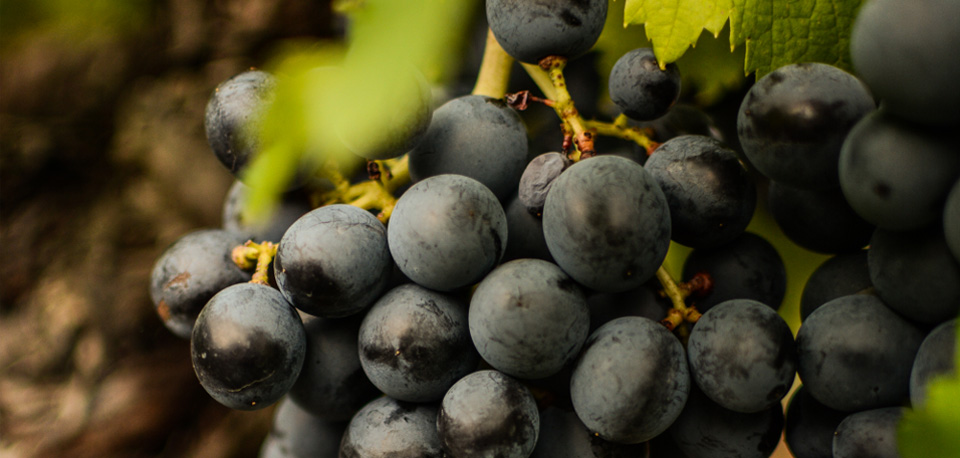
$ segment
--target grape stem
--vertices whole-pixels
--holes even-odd
[[[686,285],[679,285],[662,265],[656,272],[656,276],[663,287],[663,292],[671,301],[672,307],[668,312],[668,316],[661,321],[669,330],[677,330],[683,337],[688,331],[685,326],[679,326],[684,323],[693,323],[697,321],[701,314],[697,311],[696,307],[691,306],[687,306],[685,300],[694,290]]]
[[[625,114],[621,114],[612,122],[604,122],[593,120],[589,120],[585,121],[585,126],[592,131],[599,135],[611,136],[634,142],[646,149],[648,156],[660,145],[649,138],[652,132],[652,130],[628,125],[628,119]]]
[[[492,32],[488,29],[484,53],[475,86],[472,92],[473,95],[482,95],[498,99],[504,97],[507,91],[511,71],[514,60],[503,49],[496,40]]]
[[[378,219],[386,225],[398,199],[392,193],[410,181],[408,159],[406,154],[399,158],[372,162],[379,172],[379,178],[352,184],[344,176],[335,161],[329,160],[320,168],[319,175],[333,183],[334,189],[323,193],[318,196],[317,206],[324,206],[339,203],[344,203],[368,210],[379,210]]]
[[[231,254],[231,258],[236,265],[245,271],[255,267],[255,270],[250,283],[265,285],[269,285],[269,267],[277,252],[278,244],[269,241],[258,244],[250,240],[243,245],[235,247]]]

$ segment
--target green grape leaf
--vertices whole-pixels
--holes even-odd
[[[269,217],[280,196],[299,175],[300,179],[332,161],[347,175],[346,166],[357,164],[359,158],[349,152],[347,144],[376,145],[391,135],[404,130],[405,113],[413,112],[428,91],[428,82],[441,82],[452,74],[458,61],[455,57],[474,8],[473,1],[419,0],[366,0],[340,4],[349,14],[349,35],[345,43],[306,42],[292,44],[278,52],[276,59],[265,68],[277,77],[274,100],[252,127],[257,129],[262,149],[244,173],[244,182],[252,188],[244,215],[250,222]]]
[[[662,65],[678,60],[696,41],[703,29],[717,36],[721,25],[729,19],[731,48],[745,46],[744,72],[748,74],[755,71],[758,78],[783,65],[800,62],[823,62],[847,70],[851,69],[849,54],[849,38],[855,17],[863,0],[625,0],[625,25],[645,25],[648,37],[653,44],[654,51]]]
[[[898,448],[901,456],[905,458],[954,457],[960,456],[960,375],[956,374],[935,378],[927,385],[926,400],[922,406],[916,406],[905,413],[898,427]]]

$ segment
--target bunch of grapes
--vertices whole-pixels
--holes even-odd
[[[757,80],[743,99],[736,122],[742,153],[727,146],[705,114],[679,105],[680,75],[675,65],[660,65],[650,48],[624,53],[609,74],[610,98],[623,113],[612,122],[584,121],[566,90],[562,69],[594,46],[607,16],[607,0],[486,0],[491,47],[535,68],[551,86],[550,99],[520,92],[501,97],[461,95],[430,111],[429,99],[389,143],[353,142],[354,153],[368,161],[369,185],[355,183],[329,167],[301,173],[269,223],[250,224],[241,215],[249,190],[239,179],[224,202],[224,227],[187,234],[162,253],[153,270],[150,296],[168,329],[191,341],[192,362],[201,385],[214,399],[233,409],[255,410],[280,403],[260,456],[421,457],[762,457],[771,455],[783,434],[795,457],[896,456],[896,425],[904,410],[922,403],[929,379],[952,370],[960,299],[960,154],[952,142],[960,115],[955,85],[960,71],[941,43],[960,44],[954,23],[958,3],[929,1],[922,7],[892,0],[875,0],[862,8],[850,49],[859,78],[835,67],[810,62],[785,66]],[[261,145],[248,127],[271,101],[274,78],[254,69],[223,82],[212,95],[206,111],[206,132],[214,153],[238,179]],[[747,231],[760,195],[787,237],[804,249],[833,256],[813,273],[802,294],[801,326],[796,338],[778,312],[787,285],[784,262],[767,239]],[[560,115],[562,128],[556,152],[533,153],[521,114],[530,103],[545,103]],[[671,241],[692,248],[679,282],[662,267]],[[936,47],[893,33],[904,18],[928,25]],[[629,140],[646,154],[614,154],[596,147],[600,134]],[[802,383],[784,411],[782,404],[798,374]],[[375,191],[389,196],[376,208],[364,197]]]

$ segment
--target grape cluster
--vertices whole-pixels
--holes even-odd
[[[268,224],[247,224],[240,213],[248,189],[238,181],[224,203],[224,227],[188,234],[168,248],[155,263],[150,290],[158,314],[171,331],[190,340],[194,369],[203,388],[229,408],[250,410],[280,403],[260,456],[421,457],[762,457],[771,455],[782,434],[795,457],[895,456],[895,427],[906,410],[923,403],[930,378],[952,371],[960,301],[960,159],[948,128],[957,127],[954,107],[933,96],[921,108],[913,84],[891,82],[902,70],[878,71],[877,44],[896,10],[877,0],[865,6],[854,33],[853,59],[864,80],[830,65],[809,63],[788,65],[762,77],[748,90],[735,117],[741,152],[725,144],[701,111],[677,105],[681,76],[672,64],[661,70],[651,49],[635,49],[619,59],[610,76],[610,96],[625,118],[609,125],[648,148],[651,157],[582,154],[593,133],[567,132],[559,150],[530,155],[526,126],[515,102],[478,94],[456,97],[424,116],[395,143],[408,148],[410,187],[396,189],[396,205],[379,212],[328,200],[339,191],[307,179],[283,196],[279,210]],[[565,62],[590,50],[605,22],[607,1],[487,0],[490,30],[506,51],[520,62]],[[205,116],[211,148],[235,174],[257,153],[258,143],[246,129],[270,101],[271,76],[252,70],[230,79],[214,92]],[[833,255],[810,278],[802,294],[801,323],[796,339],[778,310],[784,299],[787,273],[784,260],[764,236],[745,230],[762,200],[786,236],[806,250]],[[692,248],[677,283],[662,266],[671,242]],[[782,408],[797,375],[802,385]],[[932,82],[957,80],[932,74]]]

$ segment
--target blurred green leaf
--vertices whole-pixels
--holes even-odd
[[[55,34],[60,36],[65,40],[83,40],[98,39],[132,32],[143,26],[147,21],[152,5],[152,0],[94,0],[82,1],[60,0],[6,0],[0,3],[0,45],[7,46],[24,36],[34,33]]]
[[[346,43],[315,44],[286,50],[266,69],[278,76],[276,100],[259,123],[264,149],[248,170],[245,180],[253,188],[246,213],[254,220],[270,213],[280,193],[287,188],[299,169],[308,175],[315,167],[329,160],[352,164],[358,159],[349,152],[342,139],[375,143],[402,129],[402,123],[410,121],[401,115],[415,109],[424,95],[419,81],[424,77],[433,84],[444,83],[458,65],[457,58],[469,18],[475,9],[472,1],[428,0],[367,0],[340,5],[348,11],[349,33]]]
[[[954,374],[934,378],[927,386],[925,404],[907,410],[899,425],[898,432],[898,448],[902,458],[956,457],[960,457],[960,375]],[[956,353],[960,358],[960,350]]]

